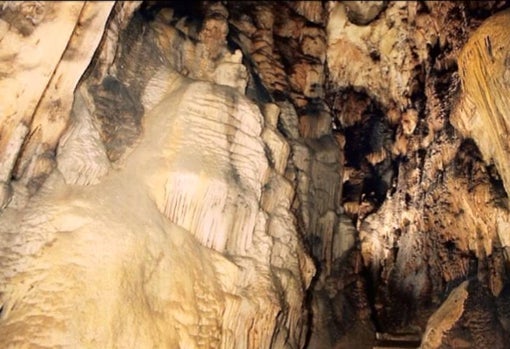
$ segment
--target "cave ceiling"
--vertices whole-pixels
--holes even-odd
[[[510,217],[508,195],[510,188],[510,9],[509,1],[187,1],[82,2],[2,1],[0,5],[0,93],[3,101],[0,112],[0,346],[20,347],[259,348],[368,348],[400,340],[422,348],[510,348]]]

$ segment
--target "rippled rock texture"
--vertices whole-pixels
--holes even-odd
[[[0,123],[0,345],[6,348],[373,348],[377,332],[412,335],[425,348],[505,348],[510,328],[508,264],[510,240],[508,141],[510,18],[507,2],[302,1],[86,2],[2,1],[0,7],[1,94]]]

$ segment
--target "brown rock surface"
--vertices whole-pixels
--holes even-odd
[[[60,2],[0,2],[0,90],[4,99],[0,109],[0,347],[103,348],[373,348],[384,338],[421,337],[422,348],[506,348],[510,321],[508,264],[510,249],[508,134],[508,66],[510,46],[508,1],[464,2],[334,1]]]

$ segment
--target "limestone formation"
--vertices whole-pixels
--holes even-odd
[[[506,97],[510,87],[510,75],[509,71],[510,59],[508,55],[510,44],[510,32],[506,25],[510,17],[510,11],[502,11],[488,20],[477,30],[466,44],[459,58],[459,72],[462,83],[463,96],[459,102],[459,108],[453,120],[457,128],[467,137],[471,137],[475,140],[487,163],[493,162],[496,166],[508,193],[510,186],[510,174],[508,170],[507,155],[508,149],[507,143],[508,117],[506,113],[509,101]]]
[[[0,90],[3,100],[0,109],[0,348],[372,348],[397,345],[427,348],[508,348],[510,313],[510,236],[508,140],[510,21],[509,1],[190,1],[82,2],[0,1]]]
[[[369,23],[375,19],[379,15],[386,5],[386,1],[345,1],[344,4],[346,8],[348,17],[351,22],[358,25],[365,25]]]
[[[69,125],[58,147],[57,162],[39,191],[23,205],[5,209],[0,226],[3,238],[2,269],[2,346],[99,347],[263,348],[272,346],[289,347],[303,346],[307,327],[303,301],[315,269],[297,234],[294,221],[289,211],[293,190],[290,185],[283,191],[283,173],[289,152],[287,143],[272,124],[265,125],[260,109],[243,95],[244,88],[238,84],[240,60],[218,46],[203,48],[223,53],[231,66],[220,66],[215,55],[207,65],[221,67],[222,73],[194,70],[195,78],[206,77],[211,81],[196,81],[173,70],[180,62],[170,61],[166,67],[149,70],[143,64],[130,69],[145,69],[145,73],[134,78],[126,71],[102,75],[102,65],[116,62],[96,60],[93,66],[97,69],[76,91]],[[122,90],[136,79],[142,88],[117,95],[117,99],[139,97],[135,101],[144,113],[141,133],[136,124],[125,125],[116,133],[107,129],[114,121],[103,111],[122,103],[101,99],[103,106],[95,107],[99,100],[94,85],[102,86],[103,95]],[[147,26],[145,38],[159,44],[167,33],[159,33],[156,21],[154,28]],[[108,48],[117,43],[122,50],[130,50],[116,37],[104,37],[100,47]],[[119,60],[145,54],[140,50],[122,51]],[[121,155],[112,156],[110,137],[117,141]],[[120,2],[114,9],[115,16],[124,16]],[[276,191],[266,190],[262,201],[262,188],[273,185]],[[35,299],[44,300],[40,305],[32,303]],[[110,34],[123,36],[112,28]],[[129,139],[138,135],[136,145]],[[184,137],[190,131],[195,137]],[[161,46],[161,58],[166,47]]]

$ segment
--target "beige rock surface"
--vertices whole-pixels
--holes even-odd
[[[510,87],[509,59],[510,41],[510,31],[506,25],[510,17],[510,11],[505,11],[499,13],[488,20],[473,34],[463,49],[459,57],[459,73],[461,78],[463,94],[459,102],[459,106],[451,121],[465,136],[474,138],[487,163],[494,162],[501,176],[508,193],[510,189],[510,176],[508,160],[508,129],[510,125],[508,111],[510,102],[507,97]]]
[[[510,251],[506,134],[507,29],[507,2],[498,0],[483,2],[305,2],[208,2],[0,2],[1,93],[4,99],[0,114],[0,347],[103,348],[372,348],[377,332],[388,338],[400,333],[425,334],[422,347],[504,348],[508,318],[508,258]]]
[[[452,291],[447,299],[441,306],[430,318],[425,331],[421,348],[426,349],[431,348],[439,348],[442,344],[443,336],[451,329],[461,316],[464,309],[464,303],[468,295],[467,287],[469,283],[466,281]]]
[[[259,209],[260,191],[268,165],[260,144],[260,157],[241,163],[237,179],[227,176],[220,163],[227,155],[204,152],[210,159],[198,158],[196,153],[185,154],[179,146],[179,136],[182,132],[181,116],[188,116],[194,102],[201,94],[208,102],[238,94],[234,90],[205,83],[187,81],[181,78],[171,93],[147,116],[144,137],[127,160],[124,168],[110,173],[98,183],[85,186],[65,184],[59,172],[54,172],[41,191],[22,212],[9,209],[2,215],[3,252],[2,257],[2,346],[17,346],[22,342],[53,347],[133,347],[239,348],[270,347],[277,315],[283,308],[271,281],[272,265],[278,268],[286,301],[289,330],[295,329],[301,315],[302,288],[309,284],[314,268],[303,251],[295,257],[296,265],[289,264],[293,257],[284,255],[301,250],[295,242],[287,241],[284,245],[274,244],[265,233],[266,215],[277,211],[271,208],[267,214]],[[291,219],[282,233],[283,226],[274,223],[268,233],[281,234],[287,239],[296,239]],[[245,201],[229,199],[229,190],[236,190],[236,185],[244,185]],[[252,106],[239,95],[231,108],[245,112]],[[198,126],[208,120],[195,117],[196,131],[206,138],[211,129]],[[261,114],[252,111],[253,126],[260,135]],[[234,124],[218,128],[218,137],[236,129]],[[280,258],[285,258],[286,264],[270,262],[272,248]],[[207,192],[221,196],[225,201],[207,202]],[[280,206],[280,214],[287,214],[290,201],[283,198],[278,199],[288,202]],[[19,225],[13,224],[13,215],[24,215]],[[183,192],[184,188],[203,188],[204,192]],[[230,149],[228,142],[215,146],[215,150]],[[205,247],[228,253],[231,260]],[[263,171],[256,172],[252,167],[258,160]],[[299,336],[292,333],[288,340],[300,341]],[[42,305],[33,304],[34,299],[46,299]],[[214,214],[215,206],[228,214]],[[258,149],[241,147],[252,154]],[[185,182],[175,185],[175,177]],[[191,206],[209,204],[201,209]]]
[[[75,90],[72,112],[62,124],[69,125],[59,143],[56,163],[40,190],[19,205],[21,192],[14,193],[14,203],[3,211],[0,220],[2,251],[0,255],[2,316],[0,320],[1,347],[98,348],[128,347],[147,348],[293,348],[305,345],[307,325],[303,298],[316,270],[297,233],[290,208],[294,192],[283,176],[290,147],[272,123],[265,126],[263,115],[255,104],[244,96],[240,51],[232,55],[208,41],[218,28],[214,19],[200,35],[202,42],[190,54],[200,58],[204,49],[212,55],[202,71],[189,67],[193,78],[204,78],[210,81],[196,81],[173,70],[180,65],[177,59],[137,77],[143,83],[139,98],[145,109],[140,137],[122,149],[123,155],[112,161],[111,144],[105,136],[106,121],[98,118],[97,97],[89,87],[115,71],[115,62],[108,53],[130,26],[121,23],[134,11],[121,5],[114,7],[114,17],[106,30],[110,36],[103,37],[92,77]],[[160,41],[172,33],[157,30],[155,35]],[[98,11],[106,18],[113,4]],[[262,189],[273,184],[275,191],[266,190],[262,197]],[[114,64],[109,74],[103,67]],[[73,71],[81,75],[80,69],[73,64]],[[277,109],[271,113],[273,119],[278,117]],[[76,85],[66,85],[67,93]],[[30,140],[36,145],[41,138]],[[271,149],[269,159],[265,149]]]
[[[0,181],[8,183],[13,172],[15,162],[18,161],[18,171],[24,174],[26,182],[33,181],[35,186],[39,177],[48,174],[54,166],[47,157],[47,152],[53,152],[61,134],[66,126],[72,103],[72,93],[82,73],[89,63],[103,33],[113,2],[95,3],[73,2],[56,3],[32,1],[33,2],[8,2],[3,5],[3,18],[2,53],[9,59],[3,60],[1,69],[5,77],[0,81],[0,90],[6,101],[0,114],[1,134],[0,154],[1,160]],[[22,145],[29,134],[31,142],[25,142],[20,159],[17,158]],[[9,30],[9,21],[15,22],[14,30]],[[19,27],[21,21],[28,21],[27,27]],[[8,198],[3,193],[4,199],[4,203]],[[19,108],[20,104],[26,107]]]

